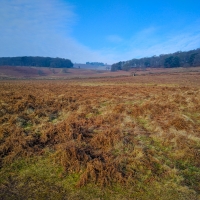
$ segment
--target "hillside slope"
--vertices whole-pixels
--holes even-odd
[[[155,55],[151,57],[145,57],[137,59],[133,59],[126,61],[121,61],[112,65],[111,67],[111,71],[121,70],[125,70],[126,71],[132,68],[139,68],[143,69],[148,68],[168,68],[187,67],[195,67],[200,66],[200,48],[193,50],[184,52],[180,51],[174,53],[166,54],[162,54],[158,56]]]
[[[50,79],[61,79],[78,78],[99,77],[120,76],[126,75],[126,76],[131,74],[128,72],[117,72],[113,73],[109,71],[105,70],[97,70],[83,69],[67,68],[69,69],[63,68],[49,68],[43,67],[37,68],[39,67],[35,67],[9,66],[0,66],[0,79]]]

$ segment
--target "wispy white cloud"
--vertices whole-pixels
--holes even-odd
[[[26,55],[37,56],[41,56],[62,57],[71,59],[74,62],[83,62],[90,61],[89,59],[96,61],[103,61],[108,62],[108,60],[112,62],[109,58],[108,55],[104,56],[102,51],[92,50],[88,47],[83,45],[71,36],[72,29],[77,17],[73,10],[73,6],[66,3],[66,2],[58,0],[36,0],[32,1],[26,0],[1,0],[0,13],[0,56],[22,56]]]
[[[127,60],[135,58],[148,57],[155,55],[157,55],[171,53],[178,51],[186,51],[198,48],[200,47],[200,27],[199,27],[197,22],[192,25],[190,25],[181,30],[176,32],[172,30],[168,32],[164,33],[163,32],[163,31],[158,28],[154,27],[147,28],[136,33],[135,33],[133,37],[128,40],[126,40],[126,44],[123,46],[126,46],[126,50],[122,52],[123,51],[116,51],[115,58],[118,58],[118,62],[120,60]]]
[[[2,0],[0,10],[0,25],[2,30],[10,32],[12,31],[13,34],[31,33],[35,35],[43,34],[48,31],[51,33],[55,32],[55,30],[60,30],[64,29],[69,31],[71,26],[75,19],[75,15],[73,12],[73,7],[68,4],[61,1],[51,0],[45,0],[41,1],[39,0],[35,0],[31,2],[27,0]]]
[[[90,51],[91,58],[102,60],[104,62],[112,63],[129,60],[134,58],[149,57],[155,55],[171,53],[178,51],[186,51],[198,48],[200,47],[200,31],[198,31],[198,26],[194,26],[193,29],[186,30],[181,33],[168,33],[163,37],[159,37],[159,33],[155,30],[150,32],[147,31],[142,37],[139,37],[140,33],[145,33],[145,31],[140,31],[134,35],[138,35],[138,37],[134,37],[116,44],[116,47],[102,49],[98,51]],[[83,52],[86,52],[85,47],[82,47]],[[87,56],[85,53],[82,57]],[[194,30],[191,33],[190,30]],[[89,50],[87,48],[87,53]]]
[[[106,37],[106,40],[109,42],[115,43],[119,43],[123,41],[123,38],[117,35],[110,35]]]
[[[137,32],[130,38],[122,38],[117,34],[105,36],[105,38],[108,42],[105,48],[97,50],[89,47],[80,43],[77,39],[73,37],[73,27],[76,23],[78,17],[74,10],[73,5],[69,4],[62,0],[36,0],[32,1],[26,0],[0,0],[0,56],[22,56],[26,55],[37,56],[42,56],[61,57],[68,58],[75,62],[98,61],[110,63],[136,58],[174,52],[179,50],[184,51],[200,47],[200,29],[199,25],[200,21],[197,21],[178,31],[174,28],[167,31],[162,27],[151,26]]]

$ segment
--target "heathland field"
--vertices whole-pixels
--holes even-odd
[[[58,80],[5,80],[0,82],[0,199],[99,199],[130,199],[147,200],[151,199],[158,200],[198,200],[200,196],[200,72],[191,72],[189,73],[160,74],[150,74],[128,77]]]

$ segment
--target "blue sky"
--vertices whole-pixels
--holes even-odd
[[[5,56],[46,56],[68,58],[74,62],[83,63],[87,61],[104,62],[111,64],[115,62],[148,56],[159,55],[165,53],[170,53],[178,51],[185,51],[198,48],[200,47],[200,0],[169,0],[167,1],[155,0],[74,0],[0,0],[0,57]]]

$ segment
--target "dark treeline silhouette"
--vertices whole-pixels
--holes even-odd
[[[86,62],[87,65],[92,65],[101,66],[105,66],[105,64],[101,62]]]
[[[121,61],[112,65],[111,67],[111,71],[123,70],[127,71],[132,68],[139,68],[144,69],[148,67],[155,68],[165,68],[184,67],[193,67],[200,66],[200,48],[198,48],[198,49],[185,52],[179,51],[174,53],[168,54],[162,54],[158,56],[146,57],[138,59],[134,59],[127,61]]]
[[[61,68],[71,68],[73,67],[73,63],[68,59],[59,58],[43,57],[38,57],[25,56],[21,57],[1,57],[0,60],[0,66],[27,66],[44,67]]]

